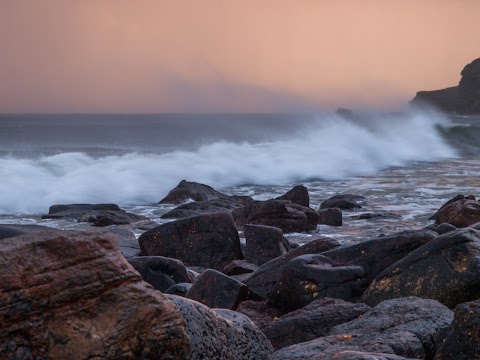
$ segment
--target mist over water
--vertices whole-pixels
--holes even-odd
[[[459,151],[444,139],[445,131],[453,126],[444,116],[428,112],[416,112],[389,117],[377,115],[348,120],[336,114],[293,116],[238,115],[228,121],[220,115],[174,119],[160,115],[135,120],[119,117],[106,120],[93,116],[82,122],[45,118],[37,122],[28,118],[15,122],[4,121],[2,130],[9,127],[13,137],[3,130],[0,161],[0,214],[25,213],[45,213],[52,204],[113,202],[120,205],[155,204],[183,179],[204,183],[218,189],[245,184],[279,185],[310,180],[338,180],[360,175],[369,175],[391,166],[402,166],[414,161],[435,161],[459,156]]]

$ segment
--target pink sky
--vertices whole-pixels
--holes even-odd
[[[200,0],[0,0],[0,113],[23,112],[187,112],[232,111],[236,112],[281,111],[339,107],[401,109],[419,90],[442,88],[458,84],[462,67],[480,56],[480,0]]]

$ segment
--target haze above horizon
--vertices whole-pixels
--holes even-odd
[[[361,1],[333,0],[245,0],[241,1],[223,0],[145,0],[138,2],[123,0],[42,0],[0,0],[0,113],[139,113],[292,112],[341,107],[387,110],[401,110],[417,91],[444,88],[458,84],[462,68],[480,55],[475,35],[479,33],[480,0],[367,0]]]

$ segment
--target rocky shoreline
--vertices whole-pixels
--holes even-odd
[[[66,231],[31,225],[0,225],[0,314],[0,355],[7,359],[154,359],[438,359],[480,359],[480,203],[472,196],[459,195],[444,205],[432,217],[433,224],[423,229],[375,237],[353,245],[343,245],[328,237],[314,236],[302,247],[286,239],[285,233],[313,231],[319,224],[342,227],[342,212],[361,207],[368,199],[348,194],[337,195],[311,208],[307,187],[298,186],[276,199],[257,201],[247,196],[229,196],[203,184],[183,181],[159,202],[179,205],[162,217],[174,220],[160,225],[144,217],[128,213],[113,204],[87,204],[53,205],[45,218],[63,218],[92,224],[92,230]],[[131,232],[133,228],[145,231],[137,240]]]

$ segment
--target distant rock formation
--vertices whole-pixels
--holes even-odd
[[[410,103],[412,105],[431,104],[444,111],[465,114],[480,113],[480,57],[467,65],[461,72],[462,77],[458,86],[450,87],[445,89],[430,91],[421,91],[417,93],[415,97]]]

